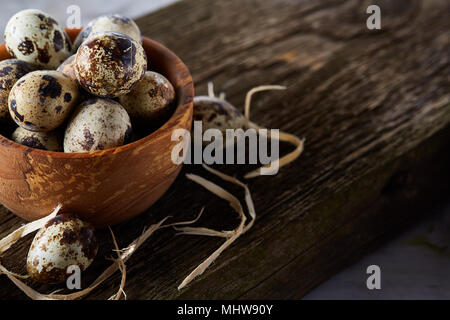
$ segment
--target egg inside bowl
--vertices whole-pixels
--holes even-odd
[[[171,140],[172,132],[177,129],[190,130],[192,121],[194,88],[190,72],[183,62],[172,52],[162,45],[144,36],[142,44],[148,59],[148,69],[162,74],[172,83],[176,93],[176,105],[170,118],[160,128],[137,141],[116,148],[86,153],[71,153],[53,152],[30,148],[16,143],[0,134],[0,202],[17,216],[29,221],[41,218],[50,213],[58,204],[62,204],[62,212],[74,213],[98,227],[113,225],[129,219],[145,211],[163,195],[174,181],[181,169],[181,165],[172,162],[172,149],[180,142]],[[82,29],[66,29],[72,42]],[[0,60],[11,58],[2,43],[0,49]]]

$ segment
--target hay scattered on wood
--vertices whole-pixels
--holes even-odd
[[[58,294],[61,290],[48,294],[43,294],[35,290],[20,280],[26,277],[8,271],[0,262],[0,274],[4,274],[21,290],[30,298],[34,300],[73,300],[82,298],[91,292],[111,276],[118,270],[122,272],[121,282],[117,293],[109,298],[115,300],[121,299],[122,295],[126,298],[124,290],[126,279],[126,262],[147,239],[157,230],[173,226],[189,224],[198,220],[200,216],[193,221],[175,223],[167,225],[162,225],[169,217],[164,218],[158,223],[152,225],[147,229],[136,239],[123,249],[119,249],[113,231],[111,234],[117,257],[114,261],[88,288],[69,294]],[[0,240],[0,255],[13,246],[19,240],[27,235],[44,227],[47,222],[58,214],[61,207],[60,204],[51,214],[41,219],[27,224],[14,231],[4,238]]]
[[[221,237],[226,238],[226,241],[214,252],[188,275],[177,288],[180,290],[189,284],[194,279],[204,273],[204,272],[221,254],[225,250],[243,234],[251,228],[256,218],[256,213],[250,191],[247,186],[237,179],[222,173],[207,166],[203,165],[205,169],[224,180],[240,186],[245,189],[245,198],[247,209],[251,219],[249,223],[246,225],[247,218],[240,201],[235,196],[216,184],[208,180],[197,175],[191,174],[186,175],[189,179],[197,183],[224,200],[228,201],[229,205],[238,213],[240,219],[240,223],[234,230],[228,231],[218,231],[206,228],[185,227],[181,228],[177,228],[182,234],[191,235],[200,235]]]

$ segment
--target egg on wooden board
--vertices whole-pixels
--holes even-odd
[[[98,245],[92,225],[79,219],[76,215],[70,214],[60,214],[48,221],[43,228],[38,231],[34,238],[28,253],[27,260],[27,267],[30,277],[34,280],[41,283],[56,283],[64,281],[68,278],[67,268],[71,266],[78,266],[82,271],[86,270],[95,258],[98,250]]]

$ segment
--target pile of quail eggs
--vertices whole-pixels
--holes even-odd
[[[150,128],[156,128],[166,121],[172,110],[175,99],[175,92],[173,86],[163,75],[147,70],[147,57],[142,45],[142,38],[140,30],[133,20],[117,14],[98,17],[87,25],[72,44],[65,30],[50,16],[42,11],[31,9],[18,12],[7,23],[4,36],[6,48],[12,58],[0,62],[0,122],[4,123],[14,121],[17,126],[10,136],[13,141],[30,147],[52,151],[77,152],[88,152],[121,146],[131,141],[131,136],[140,137],[136,132],[148,134]]]

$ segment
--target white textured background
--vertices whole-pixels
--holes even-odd
[[[311,292],[305,299],[450,299],[450,205],[446,208],[438,208],[430,209],[432,216],[399,235],[394,239],[368,256],[338,274]],[[83,25],[97,16],[109,13],[120,13],[131,18],[136,18],[157,9],[177,1],[178,0],[72,0],[20,0],[2,1],[0,3],[0,30],[2,35],[8,19],[15,13],[23,9],[32,8],[40,9],[56,18],[61,24],[65,25],[68,16],[65,11],[69,5],[79,5],[81,9],[81,16]],[[382,275],[381,280],[382,290],[369,291],[366,286],[366,268],[372,264],[380,265]]]

